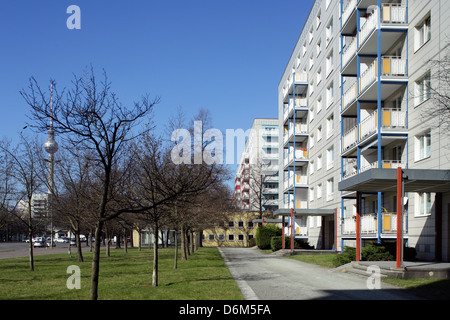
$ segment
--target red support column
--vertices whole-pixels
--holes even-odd
[[[293,208],[291,208],[291,252],[293,252],[293,248],[294,236],[295,235],[294,232],[294,227],[293,212]]]
[[[285,217],[283,214],[282,219],[282,248],[284,251],[285,247]]]
[[[335,210],[335,235],[334,244],[334,248],[337,252],[338,236],[338,218],[337,207]]]
[[[360,193],[358,190],[356,193],[356,261],[360,261],[361,253],[361,249],[360,244],[361,246],[360,227],[360,209],[361,211],[360,204]]]
[[[396,266],[397,268],[401,268],[402,262],[402,249],[403,245],[402,228],[402,214],[403,210],[402,209],[403,205],[402,203],[403,199],[402,194],[402,168],[398,167],[400,168],[397,168],[397,233]]]

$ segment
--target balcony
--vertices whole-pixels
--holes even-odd
[[[376,213],[368,213],[366,214],[362,214],[360,220],[361,230],[361,234],[374,234],[378,232],[378,221]],[[381,233],[385,234],[396,233],[397,229],[397,217],[396,213],[387,213],[383,212],[381,215],[382,223],[382,228]],[[356,217],[351,217],[349,218],[344,218],[343,223],[343,234],[350,235],[356,235]],[[403,219],[403,230],[406,234],[406,220],[404,215]]]
[[[296,97],[295,99],[291,98],[289,98],[289,103],[285,104],[283,116],[284,121],[288,120],[287,119],[292,117],[293,115],[294,107],[296,111],[297,110],[308,111],[307,102],[307,98],[305,97]]]
[[[389,169],[395,169],[399,167],[404,168],[406,168],[406,163],[405,163],[400,160],[382,160],[382,167],[380,168]],[[363,162],[360,169],[360,173],[368,170],[374,168],[378,168],[378,161],[375,161],[371,163],[365,162]]]
[[[406,112],[399,109],[384,109],[384,108],[380,111],[382,112],[381,123],[381,130],[386,129],[390,131],[400,129],[407,129],[406,118]],[[377,133],[378,129],[378,124],[377,126],[378,118],[378,111],[376,110],[363,120],[362,120],[359,126],[359,139],[360,141],[365,139],[372,134]]]
[[[342,58],[342,69],[344,69],[347,65],[350,60],[354,57],[355,57],[357,50],[357,42],[356,37],[353,37],[349,44],[346,45],[343,51]]]
[[[349,130],[343,135],[342,140],[342,152],[344,152],[356,146],[358,139],[358,126],[355,126]]]
[[[374,13],[368,16],[365,22],[361,27],[358,34],[359,40],[359,47],[362,47],[366,41],[372,33],[377,27],[378,20],[377,17],[377,10],[375,10]]]
[[[307,73],[293,73],[292,76],[289,76],[286,83],[285,87],[283,89],[283,95],[284,101],[287,101],[288,96],[292,94],[297,95],[295,94],[300,94],[305,92],[308,84],[308,78]],[[294,87],[296,86],[295,91],[294,93]]]
[[[354,101],[355,103],[358,94],[357,89],[357,81],[355,81],[354,84],[349,87],[343,95],[342,98],[342,111],[346,110]]]
[[[384,25],[390,24],[393,25],[407,24],[407,6],[400,3],[383,3],[382,8],[381,23]]]
[[[360,81],[359,86],[360,93],[364,92],[369,86],[377,80],[378,72],[378,65],[377,60],[374,60],[372,64],[370,64],[366,70],[361,74],[359,81]]]
[[[355,10],[357,4],[357,0],[351,0],[349,1],[348,1],[342,13],[342,25],[344,26],[351,15]]]

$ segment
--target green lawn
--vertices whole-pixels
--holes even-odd
[[[173,270],[173,263],[174,249],[160,249],[159,262],[159,287],[152,287],[152,251],[146,248],[141,251],[130,249],[124,254],[123,249],[111,250],[111,257],[106,257],[102,251],[100,270],[99,293],[99,299],[162,300],[239,300],[244,298],[216,248],[201,248],[185,261],[178,260],[178,268]],[[65,300],[81,300],[89,298],[91,266],[91,253],[84,253],[85,262],[79,263],[73,253],[71,258],[66,254],[44,255],[35,257],[35,272],[30,272],[28,258],[6,259],[0,259],[0,299],[27,300],[41,299],[46,300],[60,299]],[[70,274],[65,273],[69,265],[78,265],[81,270],[81,289],[67,290],[66,282]]]

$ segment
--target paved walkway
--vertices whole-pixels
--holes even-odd
[[[251,300],[309,300],[313,299],[326,300],[330,299],[347,300],[369,299],[384,300],[401,300],[418,299],[411,295],[399,288],[382,282],[380,289],[369,289],[367,278],[356,275],[338,272],[322,267],[275,255],[266,253],[254,248],[223,248],[219,249],[227,265],[246,299]]]

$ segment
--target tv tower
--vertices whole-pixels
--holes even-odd
[[[52,205],[53,201],[52,200],[53,196],[54,178],[54,155],[58,150],[58,145],[55,140],[54,136],[53,125],[53,107],[52,103],[53,87],[53,82],[51,82],[51,86],[50,109],[51,113],[50,118],[50,124],[48,132],[48,138],[44,145],[44,149],[49,155],[48,160],[49,164],[48,189],[48,212],[51,219],[51,240],[50,247],[53,248],[53,226]]]

